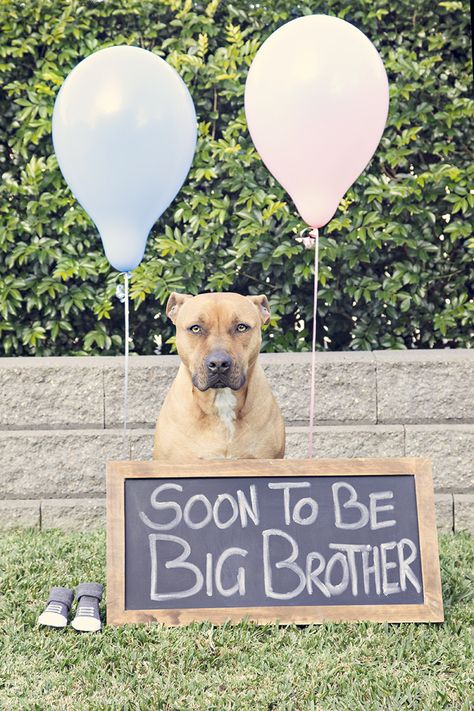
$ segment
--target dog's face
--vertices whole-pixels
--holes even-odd
[[[246,382],[248,369],[254,364],[259,354],[261,343],[261,326],[270,320],[269,306],[266,296],[244,296],[234,293],[211,293],[194,296],[172,293],[169,298],[166,309],[166,313],[176,326],[176,346],[181,359],[190,372],[194,386],[203,392],[211,388],[223,388],[228,387],[234,390],[242,388]]]

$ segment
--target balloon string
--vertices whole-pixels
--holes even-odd
[[[124,272],[124,287],[125,291],[124,296],[125,330],[125,352],[124,385],[124,435],[126,437],[128,417],[128,384],[129,338],[129,282],[130,272]]]
[[[309,233],[314,241],[314,260],[313,311],[312,355],[311,360],[311,383],[310,406],[309,428],[308,437],[308,458],[312,459],[313,453],[314,415],[315,407],[315,372],[316,350],[316,331],[317,317],[319,268],[319,230],[316,228]]]

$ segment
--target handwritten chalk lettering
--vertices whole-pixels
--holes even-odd
[[[263,530],[263,552],[264,580],[265,594],[271,598],[287,600],[296,597],[303,590],[306,585],[306,576],[299,566],[294,562],[298,556],[299,552],[297,542],[289,535],[281,530],[273,529]],[[285,539],[291,544],[291,553],[285,560],[277,562],[275,566],[278,569],[288,569],[295,573],[299,581],[295,588],[289,591],[283,592],[276,592],[273,588],[273,582],[272,569],[270,561],[270,537],[280,537]]]
[[[333,555],[329,560],[326,567],[325,578],[325,584],[331,596],[341,595],[347,589],[349,582],[349,568],[346,556],[341,551]],[[341,580],[336,585],[331,578],[332,572],[337,562],[341,567]]]
[[[240,519],[242,528],[246,528],[250,517],[256,527],[260,522],[260,517],[256,486],[251,484],[249,488],[250,496],[250,503],[242,490],[237,490],[237,500],[238,502]]]
[[[212,570],[213,557],[212,553],[207,553],[206,556],[206,596],[212,597],[213,593],[213,589]]]
[[[214,520],[218,528],[222,529],[226,529],[234,523],[238,516],[239,512],[239,507],[237,502],[234,497],[229,494],[220,494],[217,498],[213,508],[213,514]],[[225,521],[220,520],[220,511],[221,505],[223,501],[228,501],[232,509],[232,513],[230,517]]]
[[[237,555],[245,557],[249,553],[244,549],[236,547],[232,547],[223,552],[220,556],[216,565],[215,578],[216,588],[221,595],[228,597],[233,595],[238,592],[240,596],[244,596],[246,591],[245,584],[245,570],[243,567],[239,567],[237,573],[237,581],[234,586],[227,589],[223,587],[222,578],[222,568],[224,563],[230,556]]]
[[[245,596],[246,590],[245,570],[242,566],[238,567],[235,577],[237,582],[230,587],[224,587],[223,580],[223,566],[231,556],[247,557],[248,551],[242,548],[232,547],[225,550],[219,555],[213,573],[213,556],[210,552],[206,554],[205,567],[205,578],[198,565],[188,561],[191,551],[191,547],[185,539],[169,534],[148,534],[151,562],[151,576],[150,599],[156,601],[177,600],[193,596],[200,592],[205,582],[207,596],[212,597],[214,593],[214,587],[219,594],[225,597],[229,597],[237,593],[241,596]],[[164,567],[168,570],[181,568],[192,572],[194,576],[194,584],[189,588],[166,593],[158,591],[159,581],[163,580],[163,573],[158,571],[157,560],[163,561],[163,546],[159,554],[159,542],[176,544],[182,547],[182,552],[175,558],[164,563]]]
[[[357,567],[355,553],[358,552],[370,551],[370,545],[356,544],[329,544],[329,548],[342,551],[346,553],[349,567],[351,584],[352,595],[357,596],[358,592],[358,580]]]
[[[369,596],[370,590],[370,575],[374,575],[374,584],[376,595],[381,595],[380,574],[380,559],[379,550],[376,546],[371,549],[370,545],[367,550],[362,552],[363,582],[364,580],[364,593]],[[372,553],[373,564],[369,566],[369,557],[371,551]]]
[[[319,552],[312,552],[308,554],[306,561],[306,585],[308,594],[312,594],[314,585],[322,592],[325,597],[330,598],[331,595],[327,587],[323,581],[321,581],[319,577],[322,573],[326,564],[325,558]],[[316,569],[313,569],[313,561],[315,560],[319,561]]]
[[[370,519],[370,528],[374,530],[396,525],[396,521],[392,519],[388,520],[378,521],[377,516],[378,512],[393,510],[394,508],[393,504],[389,504],[382,506],[377,506],[377,501],[385,499],[393,499],[393,491],[385,491],[383,492],[374,492],[369,495]]]
[[[416,560],[417,556],[417,549],[415,543],[407,538],[402,538],[397,545],[400,569],[400,586],[403,591],[405,591],[407,586],[406,582],[408,578],[418,593],[421,591],[421,585],[414,572],[410,567],[410,564]],[[409,547],[411,552],[408,558],[404,558],[403,549],[406,545]]]
[[[199,494],[191,496],[184,507],[183,516],[183,520],[190,529],[198,530],[204,527],[211,521],[213,514],[213,509],[209,500],[205,495]],[[199,502],[202,503],[206,511],[204,518],[199,521],[193,521],[191,518],[191,511],[194,505]]]
[[[290,490],[294,489],[311,487],[309,482],[268,482],[268,488],[278,490],[283,489],[284,516],[286,525],[290,525],[291,520],[300,525],[309,525],[315,522],[318,514],[318,505],[316,500],[310,497],[306,497],[299,500],[294,506],[292,513],[290,507]],[[309,507],[310,511],[305,517],[301,512],[304,506]]]
[[[219,529],[225,529],[231,527],[239,518],[241,528],[246,528],[250,520],[257,527],[260,522],[260,517],[257,494],[255,485],[249,485],[249,496],[239,489],[236,497],[228,493],[218,494],[213,504],[204,494],[195,494],[190,497],[183,506],[177,501],[162,501],[157,498],[164,491],[172,489],[183,493],[183,486],[172,483],[164,483],[154,489],[150,498],[150,504],[156,512],[174,511],[174,518],[163,522],[153,520],[143,511],[139,511],[140,518],[145,525],[154,530],[161,531],[170,530],[177,527],[181,521],[191,530],[197,530],[205,528],[212,520]],[[296,514],[300,516],[300,508]]]
[[[358,495],[356,489],[350,484],[346,482],[337,482],[332,485],[332,490],[335,518],[335,524],[337,528],[349,530],[356,530],[364,527],[370,522],[370,530],[375,530],[396,525],[396,521],[392,519],[379,520],[378,517],[379,512],[393,510],[394,508],[393,504],[389,504],[382,506],[378,505],[377,501],[393,498],[393,491],[375,492],[369,494],[369,507],[357,499]],[[342,509],[350,510],[351,509],[355,510],[359,515],[358,519],[349,521],[343,521],[343,516]],[[341,510],[341,498],[347,496],[347,492],[349,496],[342,504]],[[354,516],[354,510],[350,515],[351,520]]]
[[[158,495],[163,491],[170,489],[173,489],[182,492],[183,488],[181,485],[172,483],[164,483],[154,489],[150,498],[150,504],[156,511],[167,509],[175,510],[175,518],[167,523],[159,523],[151,521],[146,514],[141,510],[139,514],[142,521],[148,526],[154,530],[169,530],[177,526],[180,522],[182,518],[182,510],[178,503],[170,501],[161,502],[157,500]]]
[[[394,541],[386,542],[379,545],[331,543],[328,548],[337,551],[327,559],[318,551],[309,552],[303,565],[299,561],[299,549],[297,541],[287,533],[278,529],[268,529],[262,532],[263,540],[263,569],[265,594],[269,598],[287,600],[295,598],[305,589],[311,596],[317,589],[327,598],[335,597],[344,593],[349,587],[353,596],[360,598],[360,578],[363,582],[364,595],[369,595],[371,587],[371,574],[376,594],[386,596],[406,590],[408,580],[418,593],[421,589],[420,582],[411,567],[417,556],[416,546],[409,538],[403,538],[398,543]],[[275,550],[281,551],[283,538],[289,545],[289,555],[285,558],[272,563],[275,558]],[[283,579],[288,585],[289,575],[279,576],[277,571],[282,569],[291,571],[294,581],[290,589],[282,589]],[[395,559],[388,560],[389,551],[396,551]],[[396,580],[388,580],[389,572],[399,578]],[[405,558],[404,548],[409,548],[409,554]]]
[[[382,544],[380,548],[368,546],[362,552],[362,561],[364,588],[364,592],[368,595],[370,592],[370,575],[374,575],[374,581],[375,591],[377,595],[381,595],[381,579],[383,587],[383,594],[387,595],[399,592],[398,583],[389,583],[387,577],[387,571],[397,566],[396,562],[387,562],[387,551],[394,548],[393,542],[386,544]],[[421,584],[416,575],[410,566],[417,559],[417,548],[413,541],[407,538],[403,538],[396,544],[397,548],[400,585],[400,589],[404,592],[407,588],[407,581],[408,579],[418,594],[421,592]],[[409,548],[410,552],[407,558],[404,557],[404,550],[405,546]],[[369,565],[369,554],[372,553],[373,564]],[[335,547],[334,544],[329,547]]]
[[[388,582],[388,570],[391,569],[396,568],[397,565],[395,561],[387,561],[387,551],[394,549],[398,545],[394,540],[393,542],[382,543],[380,547],[382,575],[382,588],[384,596],[400,592],[400,587],[399,582]]]
[[[151,559],[151,582],[150,599],[157,601],[180,599],[192,596],[201,590],[204,578],[198,567],[194,564],[187,561],[191,551],[191,547],[187,541],[179,537],[168,534],[149,534],[149,540]],[[177,591],[170,593],[157,593],[157,541],[165,541],[175,543],[181,546],[183,550],[181,554],[176,558],[170,561],[166,561],[165,568],[170,569],[181,568],[189,570],[195,575],[195,582],[193,586],[186,590]]]

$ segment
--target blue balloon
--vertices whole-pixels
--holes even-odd
[[[97,52],[82,60],[71,72],[62,85],[55,102],[52,124],[53,145],[61,171],[72,192],[98,228],[108,260],[120,272],[133,270],[142,260],[148,235],[153,225],[178,193],[189,171],[196,147],[197,123],[193,101],[185,84],[177,72],[161,58],[146,50],[132,46],[114,46]]]

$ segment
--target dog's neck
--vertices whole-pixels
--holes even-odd
[[[234,392],[229,388],[222,388],[216,392],[214,400],[214,407],[218,414],[220,420],[226,429],[231,438],[235,432],[235,422],[237,415],[236,409],[237,399]]]

